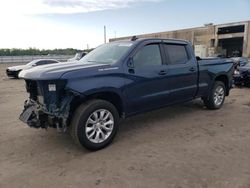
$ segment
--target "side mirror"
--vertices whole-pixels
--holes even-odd
[[[196,56],[196,59],[197,61],[202,60],[199,56]]]
[[[130,68],[134,68],[134,62],[132,57],[130,57],[127,63],[127,66]]]

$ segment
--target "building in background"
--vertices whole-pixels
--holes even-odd
[[[192,28],[173,31],[162,32],[147,34],[137,35],[138,38],[168,38],[183,39],[192,42],[195,50],[196,55],[201,57],[214,56],[223,56],[227,57],[238,56],[250,57],[250,21],[246,21],[242,22],[229,23],[225,24],[213,25],[212,23],[206,24],[202,27]],[[129,37],[124,37],[112,39],[109,41],[123,40],[132,38],[132,36],[127,36]]]

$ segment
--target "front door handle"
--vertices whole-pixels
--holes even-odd
[[[192,67],[188,70],[191,72],[195,72],[197,70],[193,67]]]
[[[161,70],[159,73],[159,75],[166,75],[167,73],[167,71],[165,70]]]

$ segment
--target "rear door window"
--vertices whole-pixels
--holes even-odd
[[[179,45],[173,44],[164,44],[164,49],[169,58],[169,61],[171,61],[167,63],[172,64],[183,64],[187,63],[188,59],[188,53],[187,55],[186,45],[181,45],[177,44]]]

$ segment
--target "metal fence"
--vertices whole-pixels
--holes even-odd
[[[38,59],[54,59],[60,61],[67,61],[68,59],[73,57],[75,55],[60,55],[46,56],[48,55],[41,56],[38,55],[34,56],[0,56],[0,63],[27,63],[33,60]]]

